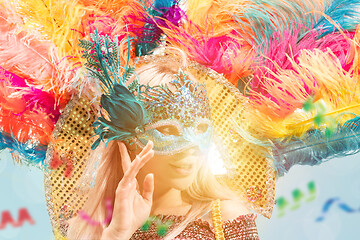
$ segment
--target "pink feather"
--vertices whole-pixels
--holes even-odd
[[[162,28],[168,37],[168,41],[173,45],[183,50],[191,60],[193,60],[222,74],[232,83],[236,86],[240,78],[248,76],[251,72],[250,67],[253,61],[253,51],[246,42],[236,36],[236,33],[216,36],[210,32],[204,33],[193,23],[188,20],[188,27],[178,27],[167,22],[168,28]]]
[[[19,31],[19,27],[23,24],[21,18],[11,12],[11,8],[6,8],[0,5],[0,66],[26,80],[30,84],[34,86],[42,86],[44,91],[46,91],[55,96],[55,97],[59,102],[63,103],[68,101],[69,96],[67,96],[70,90],[71,81],[74,77],[74,73],[70,72],[71,66],[68,65],[66,59],[62,61],[57,55],[51,42],[42,40],[34,33]]]
[[[60,114],[59,107],[56,105],[54,97],[50,94],[34,87],[28,86],[25,80],[12,73],[11,73],[0,67],[0,83],[2,86],[0,93],[0,104],[3,104],[4,107],[8,109],[13,109],[13,114],[21,114],[22,111],[19,111],[19,109],[35,111],[41,109],[41,111],[47,112],[51,118],[53,118],[55,124]],[[14,102],[14,104],[10,103]],[[24,104],[20,103],[24,102]]]
[[[352,60],[350,50],[351,43],[351,39],[353,39],[355,35],[355,32],[345,32],[344,35],[338,32],[330,34],[329,34],[317,40],[318,48],[322,50],[324,52],[328,49],[330,49],[337,57],[339,59],[342,66],[345,71],[349,71],[349,70],[352,65]]]
[[[55,100],[53,96],[47,93],[33,87],[27,86],[24,80],[0,67],[0,129],[5,132],[15,137],[17,141],[24,142],[30,139],[35,139],[39,141],[43,144],[48,144],[52,132],[60,114],[59,108],[55,106]]]
[[[352,64],[350,60],[350,39],[354,37],[354,33],[346,33],[345,36],[340,33],[333,33],[319,39],[321,32],[313,30],[310,31],[299,40],[298,39],[300,34],[304,27],[299,25],[293,30],[278,32],[274,32],[273,37],[266,42],[264,47],[263,54],[259,59],[254,69],[254,76],[251,82],[252,91],[251,98],[260,105],[266,99],[272,101],[276,106],[279,111],[269,110],[266,106],[262,106],[261,109],[274,117],[278,117],[282,118],[292,113],[295,109],[300,107],[305,100],[314,93],[314,87],[318,84],[315,82],[309,82],[305,83],[303,79],[296,77],[298,82],[293,81],[295,86],[284,86],[286,84],[277,78],[280,68],[283,76],[286,75],[295,77],[296,73],[293,62],[298,64],[298,56],[304,50],[310,50],[318,49],[324,52],[331,50],[339,60],[344,70],[349,70]],[[301,89],[302,95],[291,95],[291,90],[295,87]],[[283,89],[278,87],[283,85]]]

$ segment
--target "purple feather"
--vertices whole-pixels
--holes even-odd
[[[178,26],[182,18],[185,14],[176,2],[173,6],[168,7],[164,7],[156,8],[153,6],[149,8],[144,7],[146,11],[139,18],[139,15],[134,15],[127,17],[134,22],[138,22],[145,23],[141,26],[129,25],[129,30],[135,34],[135,36],[139,36],[137,41],[136,52],[137,55],[140,56],[149,54],[152,50],[158,46],[160,38],[163,33],[162,27],[169,28],[168,24],[170,23],[174,25],[174,26]],[[139,10],[135,13],[143,12]]]

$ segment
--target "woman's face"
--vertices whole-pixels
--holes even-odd
[[[174,188],[178,190],[185,190],[193,183],[198,173],[199,167],[205,158],[203,152],[208,150],[211,138],[212,128],[210,109],[205,85],[198,83],[191,77],[180,69],[178,74],[174,74],[171,81],[165,84],[154,86],[145,86],[139,97],[145,106],[149,119],[149,123],[137,136],[135,142],[138,147],[143,148],[150,139],[153,142],[155,155],[141,170],[140,174],[144,176],[149,173],[153,173],[155,178],[155,189],[165,189]]]
[[[173,188],[181,191],[187,189],[194,181],[198,173],[200,166],[204,159],[204,155],[197,147],[193,147],[174,155],[156,155],[140,170],[139,175],[145,176],[149,173],[153,173],[155,181],[155,189],[160,189],[167,190]]]

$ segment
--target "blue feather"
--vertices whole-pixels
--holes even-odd
[[[23,162],[29,165],[34,166],[41,168],[46,168],[48,164],[45,164],[45,159],[46,155],[47,147],[46,145],[39,144],[38,142],[29,140],[24,143],[18,141],[15,136],[9,134],[5,132],[0,132],[0,150],[9,149],[13,153],[17,153]]]
[[[295,1],[254,0],[242,9],[238,9],[238,11],[232,15],[233,17],[242,31],[240,31],[250,35],[250,40],[246,35],[239,33],[246,40],[251,44],[254,44],[261,47],[266,41],[272,37],[275,31],[283,32],[293,28],[299,24],[304,24],[304,26],[313,22],[313,15],[307,15],[306,13],[311,11],[312,9],[310,4],[296,2]],[[246,31],[249,27],[253,33]],[[306,31],[305,27],[304,31]]]
[[[172,0],[155,0],[152,5],[156,9],[167,9],[171,7],[176,4],[177,4],[178,1]]]
[[[107,142],[114,140],[118,140],[125,141],[135,136],[137,127],[143,127],[146,122],[146,112],[142,102],[135,97],[125,84],[127,80],[133,72],[134,68],[129,66],[129,58],[125,66],[120,66],[117,38],[114,43],[106,36],[100,36],[96,32],[91,36],[93,43],[81,41],[83,47],[87,49],[84,55],[88,61],[87,68],[92,74],[96,78],[103,83],[103,87],[104,93],[101,97],[101,106],[108,114],[107,118],[101,114],[93,124],[95,134],[100,137],[91,145],[94,150],[103,140],[107,139]],[[95,49],[95,53],[93,53],[92,49]],[[130,46],[127,51],[131,50]],[[130,56],[130,52],[128,52],[128,56]],[[96,62],[92,61],[96,58]],[[137,81],[135,80],[135,87]]]
[[[324,14],[331,18],[334,21],[343,29],[348,30],[355,30],[357,25],[360,23],[360,0],[334,0],[326,6],[324,10]],[[315,22],[314,27],[316,29],[321,29],[325,31],[323,34],[324,35],[331,33],[337,30],[323,15]]]
[[[132,93],[124,86],[116,85],[110,95],[102,95],[101,100],[101,107],[107,111],[109,120],[106,119],[103,115],[97,119],[93,126],[96,134],[100,136],[100,138],[96,140],[92,147],[94,149],[99,145],[100,141],[104,139],[113,140],[119,140],[124,141],[136,135],[136,128],[139,127],[144,126],[146,122],[145,114],[145,109],[140,101],[136,99]]]
[[[234,20],[239,23],[240,29],[250,35],[250,40],[246,35],[239,33],[246,40],[250,43],[261,47],[266,41],[272,37],[275,31],[280,32],[287,31],[299,25],[303,26],[303,29],[299,36],[299,41],[310,29],[315,29],[322,32],[322,36],[337,31],[336,27],[323,16],[318,13],[321,12],[334,21],[343,29],[353,31],[360,22],[360,0],[336,0],[330,1],[322,10],[317,6],[315,1],[305,1],[301,3],[297,1],[283,0],[284,1],[272,0],[253,0],[244,8],[237,11],[233,16]],[[252,34],[244,30],[249,28],[252,30]]]
[[[302,165],[309,165],[311,166],[320,164],[327,160],[337,157],[342,157],[355,154],[360,151],[360,116],[357,116],[338,127],[336,132],[329,138],[326,137],[325,131],[315,130],[310,131],[304,136],[300,138],[293,138],[282,140],[275,140],[272,147],[274,166],[278,176],[283,176],[292,166],[297,164]]]

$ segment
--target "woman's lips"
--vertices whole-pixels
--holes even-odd
[[[192,173],[194,169],[195,164],[183,163],[178,162],[174,163],[170,163],[169,165],[178,173],[182,175],[188,175]]]
[[[171,163],[170,165],[177,168],[189,169],[192,168],[193,164],[179,163]]]

